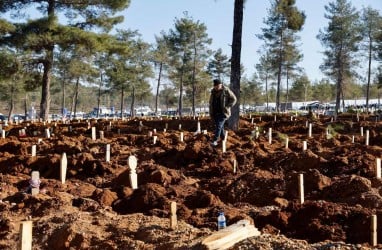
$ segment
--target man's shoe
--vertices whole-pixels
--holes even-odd
[[[212,146],[217,146],[218,144],[218,142],[216,141],[214,141],[212,142],[211,143]]]

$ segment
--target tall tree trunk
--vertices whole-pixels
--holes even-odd
[[[287,107],[289,100],[289,71],[287,68],[286,75],[286,100],[285,109],[287,109]]]
[[[133,85],[132,91],[132,95],[131,108],[130,106],[131,111],[131,115],[133,118],[136,114],[135,113],[135,85]]]
[[[366,99],[366,111],[369,112],[369,102],[370,86],[371,70],[372,52],[372,39],[369,35],[369,40],[368,57],[368,75],[367,82]]]
[[[14,108],[14,97],[15,91],[13,83],[11,86],[10,100],[9,105],[8,122],[12,123],[13,122],[12,120],[12,116]]]
[[[122,86],[121,93],[120,108],[121,112],[120,110],[121,114],[121,118],[123,118],[124,101],[124,86]],[[131,110],[131,115],[133,118],[133,110]]]
[[[241,75],[240,68],[241,57],[242,37],[243,12],[244,6],[244,0],[235,0],[234,7],[234,20],[233,35],[232,44],[231,67],[231,71],[230,84],[233,92],[237,98],[237,102],[232,109],[232,114],[228,122],[228,127],[233,130],[237,131],[239,127],[240,111],[240,79]]]
[[[43,66],[44,66],[42,84],[42,92],[40,106],[40,116],[43,120],[47,120],[49,116],[50,102],[50,92],[51,76],[53,65],[54,53],[53,55],[54,48],[54,44],[51,44],[45,51],[46,54],[44,59]],[[48,18],[53,24],[53,22],[55,15],[55,0],[49,0],[48,3],[47,10]]]
[[[99,118],[100,103],[101,101],[101,89],[103,81],[103,75],[101,71],[100,77],[100,81],[98,90],[97,105],[97,118]]]
[[[183,76],[184,70],[185,58],[186,54],[184,51],[182,62],[183,64],[181,68],[180,85],[179,91],[179,95],[178,112],[179,116],[182,117],[183,101]]]
[[[28,108],[27,103],[27,99],[28,95],[26,94],[25,93],[24,105],[24,109],[25,121],[27,119],[28,115],[28,109],[27,111]]]
[[[76,118],[77,104],[78,100],[79,86],[79,77],[77,77],[77,79],[75,87],[75,91],[73,100],[74,112],[73,110],[74,114],[75,119]]]
[[[192,113],[194,117],[196,115],[195,104],[196,86],[195,80],[196,70],[196,58],[197,54],[196,47],[196,42],[195,31],[194,34],[194,44],[193,42],[194,48],[194,57],[193,64],[192,81]]]
[[[266,90],[265,88],[266,94],[266,110],[268,113],[269,109],[269,99],[268,84],[268,71],[266,74],[265,82],[265,86]]]
[[[64,71],[63,79],[62,84],[62,93],[61,108],[61,113],[63,118],[65,114],[64,113],[65,105],[66,101],[66,97],[65,82],[65,74],[66,72]]]
[[[283,32],[281,32],[280,39],[279,57],[278,65],[277,80],[276,100],[276,112],[280,112],[280,92],[281,82],[282,68],[283,56],[282,58],[283,42]]]
[[[160,62],[159,72],[158,75],[158,79],[156,92],[155,107],[155,114],[159,115],[158,114],[158,108],[159,96],[159,92],[161,80],[162,71],[163,67],[163,62]]]
[[[40,107],[40,116],[43,120],[47,120],[49,116],[50,102],[50,93],[51,73],[52,69],[53,65],[52,66],[53,58],[53,46],[51,51],[46,51],[46,58],[44,64],[43,62],[44,67],[42,83],[42,91]]]

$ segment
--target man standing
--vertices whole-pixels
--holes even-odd
[[[213,81],[214,86],[211,92],[209,103],[209,113],[211,118],[215,124],[215,132],[212,144],[213,146],[217,146],[219,137],[224,140],[225,133],[224,128],[225,121],[230,117],[231,113],[231,108],[237,101],[236,97],[232,91],[227,87],[223,86],[222,82],[218,78]]]

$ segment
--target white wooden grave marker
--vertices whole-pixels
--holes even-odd
[[[312,123],[309,123],[308,137],[312,137]]]
[[[67,160],[66,153],[63,153],[60,160],[60,179],[62,184],[65,184],[66,179],[67,165]]]
[[[224,139],[222,142],[222,152],[225,153],[226,151],[226,142]]]
[[[366,130],[366,136],[365,145],[368,146],[369,144],[369,130]]]
[[[177,227],[177,216],[176,211],[177,213],[177,207],[176,202],[171,202],[170,205],[170,225],[171,229],[175,230]]]
[[[270,145],[272,142],[272,128],[269,128],[268,133],[268,141]]]
[[[184,138],[182,137],[184,137],[183,132],[180,132],[180,142],[184,142],[183,141]]]
[[[19,249],[22,250],[32,250],[32,221],[22,221],[20,225],[20,240]]]
[[[300,204],[303,204],[304,202],[304,181],[303,174],[299,174],[299,196]]]
[[[181,130],[182,129],[182,125],[180,124],[179,123],[179,128],[177,129]]]
[[[95,127],[91,127],[91,137],[93,141],[96,140],[96,128]]]
[[[354,145],[355,140],[355,136],[353,134],[352,138],[352,142]]]
[[[128,164],[130,171],[130,175],[129,173],[131,187],[132,189],[136,189],[138,188],[137,177],[136,171],[137,163],[137,158],[135,156],[131,155],[128,159]]]
[[[233,173],[236,174],[237,170],[237,160],[235,159],[233,159]]]
[[[106,162],[110,162],[110,144],[107,144],[106,147]]]
[[[41,182],[40,179],[40,175],[39,171],[32,171],[31,175],[31,179],[29,183],[30,185],[31,191],[31,195],[33,196],[38,194],[39,192],[39,187]]]
[[[371,244],[372,246],[376,246],[377,244],[377,215],[372,215],[371,218]]]
[[[199,121],[197,123],[197,131],[195,132],[200,133],[201,131],[201,125]]]
[[[224,138],[225,143],[226,142],[228,138],[228,131],[225,131]]]
[[[362,138],[364,134],[363,131],[364,133],[363,128],[363,127],[360,127],[360,134]]]
[[[99,131],[99,136],[102,141],[104,138],[104,131]]]
[[[5,131],[6,132],[5,130],[0,131],[2,132],[1,135],[2,138],[5,139],[6,135]]]
[[[287,136],[285,139],[285,148],[288,149],[289,145],[289,139]]]
[[[306,151],[307,149],[307,141],[303,141],[303,151]]]
[[[157,141],[157,136],[153,136],[153,144],[155,145]]]
[[[376,158],[376,178],[381,179],[381,158]]]
[[[36,156],[36,145],[32,145],[31,152],[31,156],[34,157]]]
[[[50,137],[50,131],[48,127],[46,130],[45,128],[45,137],[49,139]]]

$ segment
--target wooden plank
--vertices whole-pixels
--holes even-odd
[[[218,231],[209,236],[202,241],[202,244],[210,250],[215,249],[223,250],[231,247],[237,243],[247,238],[260,235],[260,233],[255,226],[250,224],[249,220],[241,220],[236,223],[227,227],[227,228]]]
[[[20,236],[19,249],[22,250],[32,250],[32,221],[22,221],[20,225]]]

